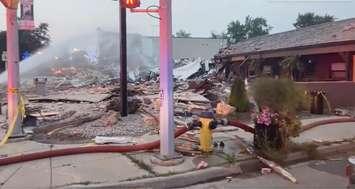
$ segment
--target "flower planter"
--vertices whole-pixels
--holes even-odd
[[[255,124],[254,143],[255,148],[257,149],[261,149],[267,147],[271,148],[278,149],[281,147],[281,139],[280,135],[279,126],[274,124],[269,125],[261,124]]]

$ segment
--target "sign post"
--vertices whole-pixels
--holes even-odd
[[[152,158],[152,162],[163,165],[170,164],[168,165],[178,164],[183,162],[183,157],[175,152],[174,134],[175,128],[174,122],[173,91],[173,69],[172,46],[172,0],[159,0],[160,6],[156,9],[131,9],[131,12],[152,13],[158,13],[160,22],[160,154]],[[132,0],[126,0],[128,1],[132,3]]]
[[[171,157],[175,156],[174,133],[175,128],[174,123],[173,100],[173,70],[172,47],[172,21],[171,4],[171,0],[160,0],[159,14],[160,16],[160,139],[161,137],[160,154],[162,156]]]
[[[35,26],[34,21],[34,11],[33,0],[21,0],[21,17],[19,25],[19,28],[22,30],[34,30]]]
[[[21,123],[21,117],[19,109],[19,102],[20,98],[19,93],[20,80],[19,75],[19,47],[18,30],[17,13],[17,9],[18,1],[13,1],[7,0],[5,6],[6,4],[6,15],[7,23],[6,21],[7,31],[7,68],[8,76],[7,89],[8,97],[7,95],[8,105],[8,123],[11,127],[11,125],[16,124],[12,134],[13,137],[22,136],[23,134]]]

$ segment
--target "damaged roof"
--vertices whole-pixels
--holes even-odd
[[[222,53],[225,55],[240,55],[251,54],[259,52],[267,51],[271,51],[305,47],[309,47],[328,44],[332,43],[355,42],[355,18],[326,23],[307,27],[285,32],[268,35],[261,36],[249,39],[232,45]]]

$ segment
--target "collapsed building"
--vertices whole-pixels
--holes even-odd
[[[149,73],[154,73],[158,74],[159,50],[159,37],[147,36],[143,36],[139,34],[127,34],[127,42],[128,40],[127,48],[129,77],[134,80]],[[218,50],[226,45],[226,41],[222,39],[200,38],[186,37],[188,38],[173,37],[173,58],[175,62],[175,67],[185,66],[190,63],[194,64],[197,61],[202,65],[206,64],[213,65],[211,61],[213,56]],[[101,29],[97,29],[98,53],[98,64],[106,65],[107,64],[113,64],[118,68],[116,62],[119,62],[118,44],[119,34],[114,32],[105,31]],[[198,66],[193,66],[196,73],[196,67],[202,68]]]
[[[281,77],[284,75],[296,81],[310,90],[324,90],[327,94],[332,105],[337,106],[348,106],[355,105],[355,100],[353,97],[355,93],[355,18],[352,18],[308,27],[285,32],[262,36],[253,38],[234,44],[227,48],[221,49],[218,55],[215,56],[215,60],[219,63],[227,67],[227,74],[233,75],[238,74],[245,78],[252,78],[264,75],[275,77]]]
[[[158,80],[159,74],[158,57],[159,41],[158,37],[147,37],[136,34],[128,34],[128,68],[130,80],[128,87],[128,104],[130,116],[126,117],[120,117],[119,109],[120,105],[120,89],[118,77],[119,71],[119,61],[118,34],[101,30],[97,30],[95,34],[77,41],[85,41],[80,45],[74,41],[68,45],[64,45],[58,50],[44,50],[23,62],[25,65],[36,64],[22,73],[21,93],[26,96],[26,117],[24,121],[25,132],[31,135],[33,140],[49,143],[67,143],[86,142],[98,136],[113,136],[138,137],[150,133],[155,136],[159,131],[159,84]],[[174,104],[176,117],[175,122],[179,124],[184,123],[191,112],[209,109],[215,106],[220,96],[226,96],[220,90],[224,86],[210,81],[213,70],[212,56],[225,44],[222,39],[195,38],[174,38],[174,56],[175,64],[174,75],[176,80],[174,88],[175,98]],[[0,117],[0,126],[6,132],[6,121],[1,121],[4,117]],[[2,102],[6,102],[5,96],[2,96]]]

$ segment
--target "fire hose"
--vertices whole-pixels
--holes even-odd
[[[55,149],[47,151],[36,152],[7,157],[0,159],[0,166],[7,165],[24,162],[42,159],[54,157],[73,155],[79,154],[98,153],[125,153],[138,151],[151,150],[159,148],[160,144],[160,140],[142,144],[125,146],[102,145],[94,146],[87,146],[77,147],[62,149]],[[248,131],[254,130],[246,125],[237,121],[230,121],[229,124],[240,128],[250,130]],[[177,130],[175,134],[175,139],[189,130],[186,126]]]
[[[44,151],[25,154],[18,155],[4,158],[0,159],[0,166],[30,161],[48,158],[62,156],[81,154],[94,153],[125,153],[138,151],[149,150],[157,149],[160,145],[160,141],[158,140],[149,143],[139,144],[138,145],[120,146],[107,145],[89,146],[76,147],[63,149],[55,149],[48,151]],[[188,131],[188,128],[184,127],[177,130],[175,134],[175,138],[183,134]]]
[[[53,150],[37,152],[24,154],[2,158],[0,158],[0,166],[30,161],[48,158],[55,157],[73,155],[79,154],[98,153],[124,153],[157,149],[160,145],[160,140],[142,144],[125,146],[102,145],[94,146],[87,146],[77,147],[62,149],[53,149]],[[240,128],[247,132],[254,133],[254,128],[247,125],[236,120],[228,120],[228,125]],[[355,122],[355,118],[344,118],[340,119],[336,119],[317,122],[309,125],[313,126],[313,127],[317,126],[331,123],[344,122]],[[175,134],[175,138],[176,138],[188,131],[189,131],[189,127],[184,127],[177,130]]]

